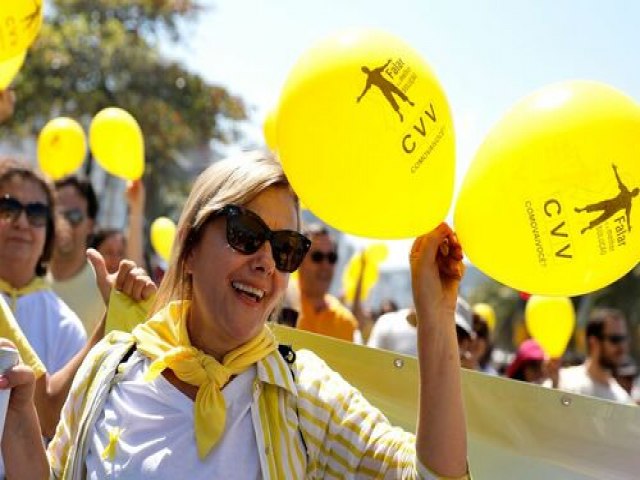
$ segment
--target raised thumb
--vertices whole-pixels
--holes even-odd
[[[86,254],[89,261],[93,266],[96,276],[96,282],[105,303],[108,303],[110,292],[113,285],[106,267],[105,261],[101,253],[94,249],[91,248],[87,250]]]

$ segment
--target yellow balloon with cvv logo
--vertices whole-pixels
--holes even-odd
[[[7,60],[25,52],[34,41],[41,27],[43,18],[43,4],[42,0],[4,0],[0,9],[0,61]]]
[[[640,110],[635,101],[610,86],[590,81],[569,81],[545,87],[520,101],[492,130],[479,149],[466,175],[457,200],[454,218],[455,227],[466,254],[472,263],[493,278],[517,290],[544,295],[578,295],[604,287],[622,276],[637,264],[640,257]]]
[[[380,31],[361,29],[342,32],[320,42],[305,53],[294,67],[285,84],[280,101],[276,128],[278,152],[292,186],[303,202],[322,220],[341,230],[370,238],[404,238],[419,235],[433,228],[443,220],[449,209],[452,195],[454,168],[454,133],[449,106],[443,90],[434,73],[418,53],[398,38]]]
[[[38,161],[41,170],[52,179],[56,180],[66,175],[72,174],[81,166],[87,153],[87,145],[84,130],[77,121],[67,117],[59,117],[49,121],[41,131],[38,137],[37,147]]]

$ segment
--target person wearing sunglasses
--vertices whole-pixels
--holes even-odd
[[[87,338],[81,323],[73,311],[55,294],[44,280],[53,246],[55,231],[52,210],[55,206],[52,190],[47,181],[29,167],[11,159],[2,159],[0,163],[0,291],[12,310],[21,329],[48,371],[52,373],[61,369],[86,343]]]
[[[96,282],[96,275],[91,263],[87,260],[86,253],[94,228],[98,210],[98,200],[89,180],[71,175],[55,181],[56,204],[56,236],[51,261],[49,274],[47,278],[53,289],[78,316],[82,322],[87,334],[91,334],[104,315],[106,308]]]
[[[628,334],[626,318],[621,311],[609,308],[598,308],[592,312],[586,326],[587,357],[584,363],[577,366],[560,369],[558,380],[558,388],[562,390],[624,403],[634,403],[631,397],[618,383],[613,376],[614,371],[621,365],[628,353]]]
[[[309,253],[302,262],[298,273],[300,301],[301,310],[297,325],[300,329],[348,341],[354,341],[354,336],[358,328],[358,322],[352,312],[335,297],[328,293],[334,276],[336,263],[338,259],[336,243],[328,229],[324,226],[319,224],[310,224],[304,227],[304,233],[311,241],[311,247]]]
[[[356,390],[311,351],[293,351],[278,345],[268,325],[285,294],[290,273],[299,267],[310,247],[310,241],[300,233],[299,204],[278,162],[267,153],[254,152],[215,163],[197,178],[181,215],[167,273],[161,284],[150,318],[127,334],[115,330],[93,349],[77,374],[56,435],[47,448],[53,479],[106,478],[113,474],[129,478],[296,478],[358,477],[442,478],[432,472],[448,477],[467,478],[466,436],[453,312],[463,268],[461,248],[450,228],[444,224],[415,241],[410,257],[414,296],[419,324],[420,390],[418,431],[416,436],[391,426],[386,418]],[[11,411],[13,425],[19,415],[24,425],[20,437],[11,436],[12,448],[28,444],[29,410],[24,402]],[[42,467],[42,458],[35,450],[32,461],[21,470]]]

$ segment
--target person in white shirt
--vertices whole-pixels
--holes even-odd
[[[613,371],[621,364],[628,352],[628,336],[626,320],[622,312],[618,310],[609,308],[600,308],[593,311],[586,326],[586,334],[588,357],[582,365],[560,369],[557,381],[557,388],[566,391],[591,396],[622,403],[634,403],[631,397],[618,383],[613,376]]]
[[[53,210],[54,206],[53,193],[49,184],[31,168],[12,159],[0,160],[0,291],[9,305],[27,339],[44,364],[50,374],[62,368],[85,345],[87,338],[83,327],[77,316],[50,288],[42,278],[52,251],[55,234]]]

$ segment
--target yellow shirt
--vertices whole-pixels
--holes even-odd
[[[312,304],[303,297],[301,297],[301,309],[300,316],[297,323],[297,328],[315,333],[348,341],[353,341],[355,332],[358,326],[357,321],[352,313],[336,298],[328,294],[324,297],[329,308],[317,311]]]
[[[32,368],[37,378],[46,373],[46,369],[38,356],[32,348],[20,328],[4,298],[0,294],[0,336],[9,340],[16,346],[23,363]]]

